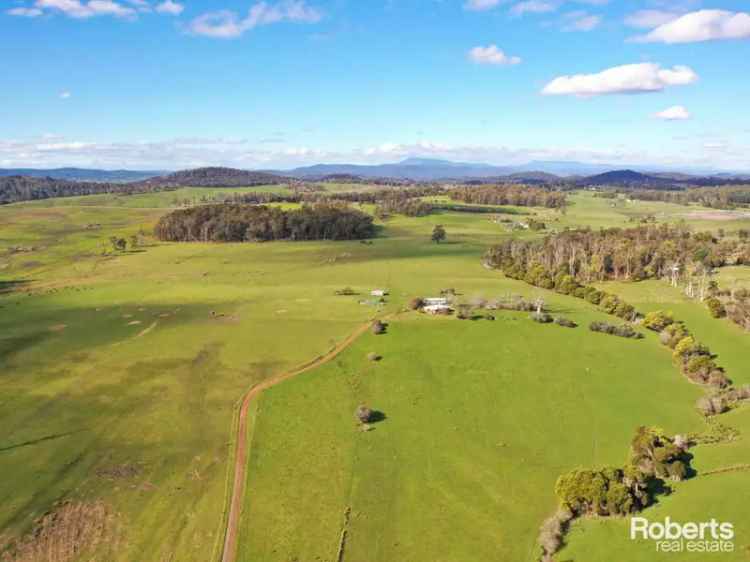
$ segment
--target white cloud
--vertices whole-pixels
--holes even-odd
[[[572,95],[584,97],[612,94],[629,94],[659,92],[670,86],[679,86],[695,83],[698,79],[697,74],[688,67],[679,65],[669,69],[654,63],[639,63],[613,67],[598,73],[559,76],[546,85],[541,92],[546,95]]]
[[[18,7],[7,10],[8,15],[34,18],[43,15],[43,11],[41,9],[37,8]]]
[[[174,1],[170,0],[166,0],[160,3],[155,6],[155,10],[160,13],[168,14],[173,15],[180,15],[184,10],[184,5]]]
[[[514,56],[508,56],[500,49],[495,45],[493,44],[486,47],[478,46],[471,49],[468,54],[470,60],[478,64],[501,65],[515,65],[521,63],[521,58]]]
[[[59,93],[59,98],[64,100],[67,99],[71,98],[72,95],[71,92],[67,91],[63,91]]]
[[[567,32],[582,31],[584,32],[591,31],[599,26],[602,20],[602,17],[597,15],[592,15],[584,11],[576,11],[563,15],[563,25],[562,30]]]
[[[537,148],[511,147],[499,145],[457,145],[428,141],[411,144],[392,142],[343,150],[334,150],[301,146],[262,146],[248,140],[196,138],[134,143],[101,143],[56,137],[21,140],[0,140],[0,167],[23,167],[46,168],[72,166],[112,169],[120,168],[139,169],[178,169],[212,165],[229,166],[248,169],[276,169],[323,162],[336,163],[384,163],[412,156],[443,158],[456,161],[485,162],[497,164],[520,164],[535,160],[581,161],[614,165],[650,164],[689,167],[703,166],[712,168],[747,169],[747,147],[707,142],[688,152],[676,146],[672,154],[665,152],[653,154],[638,146],[631,149],[620,147],[611,148],[575,146]]]
[[[669,44],[699,42],[713,40],[750,39],[750,13],[719,10],[700,10],[683,15],[660,25],[645,35],[633,38],[634,41],[647,43],[656,42]]]
[[[625,17],[625,24],[631,27],[645,29],[652,29],[675,20],[681,16],[681,13],[661,10],[648,9],[644,10],[640,10]]]
[[[675,105],[655,114],[654,117],[659,119],[671,121],[680,120],[687,120],[691,118],[691,114],[689,112],[686,107],[679,105]]]
[[[274,5],[263,2],[257,3],[251,7],[247,15],[243,19],[234,12],[226,10],[204,14],[196,18],[190,23],[189,30],[193,34],[226,39],[235,38],[256,27],[285,21],[289,22],[312,23],[318,22],[322,16],[318,10],[307,5],[304,0],[288,0]]]
[[[178,15],[184,10],[184,6],[180,3],[173,0],[163,0],[153,8],[147,0],[35,0],[31,7],[20,7],[11,9],[6,12],[10,15],[29,17],[37,17],[49,13],[61,13],[69,17],[79,19],[86,19],[98,16],[111,16],[128,19],[135,19],[138,13],[148,13],[155,10],[160,13]]]
[[[33,9],[55,11],[60,12],[70,17],[82,19],[106,15],[127,18],[134,17],[137,13],[135,9],[126,6],[112,0],[90,0],[87,2],[81,2],[81,0],[36,0]]]
[[[469,0],[465,3],[464,8],[471,11],[484,11],[492,9],[496,7],[505,0]]]
[[[558,8],[558,3],[544,0],[526,0],[513,6],[510,11],[512,15],[521,16],[530,13],[548,13],[554,11]]]

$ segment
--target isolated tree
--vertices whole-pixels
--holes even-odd
[[[445,230],[442,225],[436,225],[432,231],[431,240],[438,244],[446,240],[447,235]]]
[[[379,335],[385,333],[386,329],[386,328],[385,324],[381,321],[380,320],[376,320],[372,323],[371,330],[374,335]]]
[[[420,297],[415,297],[410,300],[408,304],[408,308],[411,310],[417,310],[421,309],[424,305],[424,300]]]
[[[118,252],[125,251],[127,247],[127,242],[124,238],[113,236],[109,238],[113,251]]]
[[[367,424],[372,420],[373,416],[373,412],[370,408],[363,404],[360,404],[355,412],[355,416],[358,421],[363,424]]]

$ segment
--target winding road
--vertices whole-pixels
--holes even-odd
[[[243,398],[240,410],[237,434],[233,483],[221,562],[235,562],[237,553],[239,526],[242,508],[247,470],[247,463],[248,445],[247,441],[248,429],[248,414],[250,402],[264,391],[294,377],[314,369],[329,362],[352,344],[371,327],[371,322],[368,321],[327,353],[304,365],[293,370],[276,375],[252,387]]]

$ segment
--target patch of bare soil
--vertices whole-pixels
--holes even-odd
[[[750,218],[750,213],[741,211],[723,210],[713,210],[709,211],[693,211],[684,215],[687,218],[692,218],[702,220],[724,221],[739,220]]]
[[[113,538],[115,526],[114,516],[109,508],[102,501],[86,502],[65,501],[55,506],[52,510],[36,520],[32,529],[28,534],[5,545],[0,545],[3,552],[0,558],[1,562],[70,562],[77,559],[87,552],[92,552],[99,547]]]
[[[141,467],[136,464],[127,463],[125,464],[99,467],[95,472],[98,477],[109,480],[131,479],[141,473]]]

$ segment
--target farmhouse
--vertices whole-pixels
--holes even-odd
[[[427,298],[423,299],[424,306],[423,307],[423,311],[430,314],[449,314],[452,310],[448,299],[443,297],[437,298]]]
[[[370,295],[374,297],[383,297],[388,295],[389,294],[388,290],[384,289],[376,289],[371,291]]]

